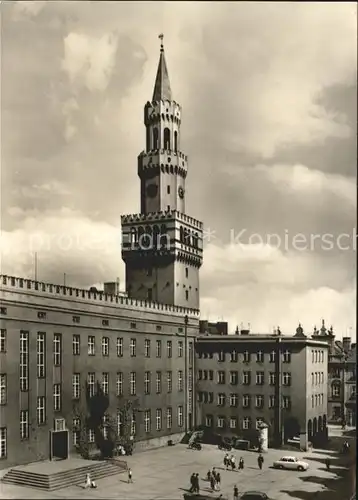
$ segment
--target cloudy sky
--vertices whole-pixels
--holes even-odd
[[[2,191],[2,273],[26,276],[34,276],[34,252],[38,251],[38,279],[61,283],[66,272],[69,285],[86,287],[119,277],[124,284],[124,269],[120,252],[120,215],[139,211],[139,180],[137,176],[137,156],[144,147],[143,107],[152,94],[159,53],[158,33],[165,33],[166,54],[174,98],[183,106],[182,149],[189,157],[189,174],[187,180],[187,212],[203,221],[207,230],[201,280],[201,310],[203,318],[229,320],[231,327],[249,323],[255,332],[269,332],[278,324],[285,333],[292,333],[300,320],[307,333],[324,318],[335,328],[338,337],[346,334],[355,323],[356,128],[356,4],[352,3],[137,2],[1,2],[2,43],[1,78]]]

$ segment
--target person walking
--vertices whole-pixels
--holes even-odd
[[[128,484],[131,483],[133,483],[132,472],[131,468],[129,468],[128,471]]]
[[[211,470],[208,470],[207,475],[207,481],[210,482],[211,480],[212,475]]]
[[[195,474],[194,485],[195,486],[194,493],[195,491],[198,495],[200,491],[199,477],[199,474],[197,473]]]
[[[231,469],[234,470],[235,470],[236,466],[235,459],[234,455],[231,455],[230,459]]]
[[[218,491],[219,490],[221,489],[221,476],[219,472],[218,472],[216,476],[216,482]]]
[[[227,470],[228,469],[230,461],[229,456],[229,455],[227,452],[224,457],[223,464],[224,462],[224,466]]]
[[[195,473],[192,473],[190,477],[190,486],[191,484],[189,491],[191,493],[193,493],[195,489]]]
[[[233,491],[233,500],[238,500],[239,496],[239,494],[238,490],[237,485],[235,485]]]
[[[239,462],[239,470],[243,470],[244,468],[244,461],[243,457],[240,457]]]
[[[215,491],[215,488],[216,484],[215,479],[213,474],[211,474],[210,482],[210,486],[212,491]]]
[[[261,453],[258,457],[257,462],[258,460],[258,465],[260,470],[262,470],[263,465],[264,461],[264,459]]]

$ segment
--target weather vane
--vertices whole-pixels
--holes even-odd
[[[165,49],[164,48],[163,43],[164,35],[162,32],[161,35],[160,33],[158,37],[161,41],[161,50]]]

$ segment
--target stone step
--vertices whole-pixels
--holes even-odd
[[[90,474],[92,480],[97,481],[105,477],[126,472],[126,462],[107,461],[105,462],[92,462],[85,466],[52,473],[46,474],[27,471],[23,469],[12,469],[2,478],[2,482],[4,483],[30,487],[43,490],[52,491],[83,483],[85,485],[86,475]]]

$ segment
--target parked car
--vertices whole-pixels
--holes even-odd
[[[242,494],[244,495],[240,496],[240,500],[269,500],[269,498],[266,493],[255,491],[249,491],[244,493]]]
[[[273,467],[277,469],[284,469],[301,471],[305,471],[309,468],[309,464],[305,462],[301,461],[296,457],[290,456],[286,456],[281,458],[273,463]]]

